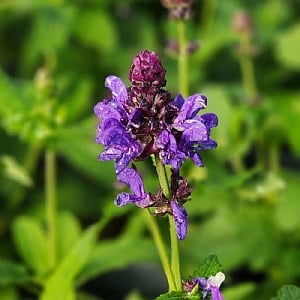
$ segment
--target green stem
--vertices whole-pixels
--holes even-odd
[[[251,54],[245,53],[243,53],[240,58],[240,64],[243,82],[243,84],[245,89],[246,95],[251,104],[256,100],[257,96],[257,91],[255,77],[254,66]],[[243,36],[242,36],[240,41],[241,43],[241,49],[246,49],[246,51],[250,51],[248,50],[251,49],[251,36],[247,34]]]
[[[275,173],[279,173],[280,165],[279,160],[280,162],[280,153],[278,145],[278,142],[275,142],[270,145],[270,159],[269,157],[270,167],[269,165],[270,170],[274,172]]]
[[[257,93],[255,81],[254,70],[253,62],[249,56],[243,56],[240,60],[241,69],[243,80],[243,82],[247,97],[249,99],[250,103],[256,99]]]
[[[208,32],[210,29],[213,23],[217,6],[217,1],[215,0],[206,0],[208,1],[204,1],[203,5],[204,4],[201,16],[201,26],[204,31]]]
[[[166,249],[161,235],[157,224],[153,217],[148,210],[143,210],[145,219],[148,227],[154,240],[164,271],[167,278],[168,283],[169,287],[169,291],[174,291],[176,290],[176,286],[174,281],[173,274],[168,258]]]
[[[186,52],[187,46],[185,28],[185,22],[183,21],[178,21],[177,27],[178,37],[179,52],[178,57],[178,72],[179,90],[183,96],[183,97],[187,97],[189,92],[188,89],[188,57],[187,50]]]
[[[50,150],[46,150],[45,157],[45,178],[46,200],[46,216],[48,232],[48,246],[50,266],[55,267],[56,263],[57,253],[57,247],[56,242],[57,238],[56,225],[57,210],[56,195],[56,157],[54,151]]]
[[[155,159],[156,169],[160,185],[164,195],[165,195],[166,198],[170,199],[172,195],[171,194],[170,188],[167,176],[167,172],[165,167],[158,156],[155,156]]]
[[[178,238],[177,238],[175,226],[173,218],[169,216],[170,231],[171,247],[171,263],[172,273],[174,277],[176,289],[178,291],[182,290],[181,285],[180,264],[178,244]],[[169,199],[171,198],[171,194],[170,187],[167,176],[167,172],[165,167],[162,163],[158,156],[156,156],[156,168],[160,184],[161,187],[164,195]]]
[[[178,245],[178,238],[176,232],[175,223],[173,218],[169,215],[170,234],[171,244],[171,251],[172,249],[171,256],[171,266],[173,273],[173,275],[175,280],[176,288],[177,291],[181,291],[182,289],[181,277],[180,268],[179,248]]]

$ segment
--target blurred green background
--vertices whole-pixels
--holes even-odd
[[[155,250],[139,210],[135,207],[115,208],[112,202],[121,188],[116,183],[113,164],[96,160],[102,146],[94,144],[97,122],[92,106],[110,94],[104,86],[105,76],[114,74],[122,78],[128,84],[127,75],[134,55],[145,49],[157,51],[167,72],[167,88],[174,97],[178,90],[176,55],[167,48],[169,41],[176,38],[176,24],[169,19],[167,10],[158,1],[126,0],[122,1],[100,0],[0,0],[0,264],[0,300],[37,299],[49,270],[43,256],[45,239],[45,152],[51,151],[56,154],[57,176],[58,235],[61,259],[71,249],[83,230],[99,220],[103,220],[103,229],[75,278],[78,299],[152,299],[167,288]],[[189,56],[189,80],[191,93],[200,92],[208,96],[208,110],[219,115],[219,126],[211,133],[218,142],[218,148],[203,155],[206,168],[200,169],[187,162],[182,173],[189,178],[194,188],[191,201],[186,204],[190,220],[188,237],[180,244],[183,277],[188,278],[203,258],[212,253],[217,254],[225,272],[224,296],[226,300],[270,299],[284,283],[300,285],[300,126],[300,2],[296,0],[269,0],[263,1],[235,0],[230,1],[204,0],[194,2],[194,18],[187,22],[187,38],[200,44],[199,50]],[[251,35],[247,42],[234,21],[241,11],[247,12],[252,19]],[[154,192],[158,189],[151,161],[138,165],[145,179],[147,189]],[[159,222],[167,238],[167,224],[163,218]]]

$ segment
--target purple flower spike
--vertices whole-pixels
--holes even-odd
[[[99,160],[114,160],[117,178],[131,189],[132,193],[120,193],[114,202],[119,206],[123,206],[129,203],[133,203],[142,208],[151,206],[155,208],[154,214],[159,215],[169,214],[173,215],[178,239],[183,240],[187,233],[187,213],[183,206],[186,201],[190,200],[191,189],[187,181],[179,175],[180,168],[187,158],[191,158],[196,165],[203,166],[200,154],[202,150],[212,149],[217,146],[216,142],[210,138],[210,130],[218,124],[217,116],[212,113],[197,115],[200,111],[207,106],[207,97],[201,94],[190,95],[186,100],[179,94],[173,99],[170,92],[164,88],[166,84],[166,71],[163,67],[159,58],[155,52],[144,50],[134,57],[129,73],[130,86],[128,88],[121,79],[113,75],[108,76],[105,81],[105,85],[111,92],[111,98],[99,102],[94,108],[94,112],[100,120],[97,131],[96,142],[104,146],[104,150],[99,156]],[[131,162],[144,160],[153,155],[171,168],[171,194],[169,200],[160,189],[156,196],[145,192],[142,179],[136,170],[129,168]],[[182,1],[184,11],[188,6],[191,0],[170,0],[175,6]],[[219,300],[216,295],[214,300]]]
[[[175,223],[176,230],[177,236],[180,240],[184,240],[186,236],[187,232],[188,220],[187,212],[186,212],[185,208],[176,201],[171,201],[171,206]]]
[[[140,207],[144,208],[149,206],[151,205],[151,201],[149,195],[145,192],[143,182],[140,176],[136,170],[132,168],[127,168],[117,175],[118,180],[125,184],[129,186],[129,187],[133,193],[134,194],[130,194],[123,192],[118,195],[115,201],[115,204],[119,206],[123,206],[130,203],[133,203]]]

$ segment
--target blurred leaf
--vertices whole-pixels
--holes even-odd
[[[102,298],[99,298],[99,296],[92,295],[84,291],[78,291],[76,294],[76,300],[102,300]]]
[[[283,247],[284,255],[283,254],[280,260],[280,275],[282,279],[286,282],[293,282],[294,278],[296,278],[300,276],[300,268],[293,268],[293,266],[298,266],[300,259],[300,252],[297,243],[290,245],[292,246],[286,247],[285,241]]]
[[[133,291],[129,293],[130,294],[126,296],[125,300],[144,300],[144,298],[140,293],[136,291]]]
[[[222,291],[222,296],[223,294],[224,299],[237,300],[245,299],[248,296],[256,289],[255,285],[256,284],[248,282],[250,283],[235,284],[234,286],[227,288]]]
[[[13,157],[7,155],[3,155],[0,159],[4,165],[4,173],[9,179],[13,180],[26,187],[30,187],[34,184],[31,178],[25,169],[20,165],[17,162]]]
[[[5,121],[2,116],[7,117],[13,117],[18,118],[18,114],[20,114],[24,109],[24,103],[18,89],[16,88],[9,77],[0,69],[0,114],[2,121]]]
[[[79,221],[69,212],[62,212],[58,214],[57,223],[57,253],[58,261],[59,261],[65,257],[65,256],[70,250],[74,245],[77,240],[79,239],[81,230]]]
[[[222,266],[219,261],[217,255],[210,255],[200,262],[200,264],[197,270],[194,274],[195,276],[193,277],[203,277],[208,278],[209,276],[213,276],[222,271]]]
[[[212,129],[211,135],[218,143],[218,149],[213,153],[223,160],[230,159],[236,159],[246,153],[251,145],[253,134],[253,121],[250,114],[246,114],[246,109],[243,104],[234,106],[230,98],[226,87],[221,85],[207,85],[202,91],[208,98],[207,112],[212,112],[217,114],[219,122],[217,127]]]
[[[300,150],[299,127],[297,126],[300,116],[300,92],[296,93],[286,93],[282,94],[278,93],[276,98],[274,98],[276,108],[279,113],[280,111],[280,116],[282,119],[282,123],[284,126],[285,131],[285,135],[288,141],[291,146],[293,151],[300,157]],[[282,100],[284,96],[285,101]]]
[[[299,40],[300,32],[300,23],[294,24],[279,35],[275,36],[275,44],[276,42],[275,54],[280,63],[284,66],[291,69],[296,70],[300,70],[300,58],[299,54],[300,50],[300,38]]]
[[[276,297],[271,298],[271,300],[300,300],[300,288],[297,287],[293,285],[285,285],[279,290]]]
[[[285,171],[282,175],[287,183],[286,187],[283,193],[280,194],[278,205],[276,206],[275,215],[276,223],[281,227],[286,230],[294,230],[300,227],[300,220],[299,216],[300,206],[299,196],[300,192],[300,179],[298,175],[298,172],[294,172],[290,171],[289,172]]]
[[[284,0],[275,0],[269,1],[261,2],[261,4],[253,7],[254,11],[252,15],[254,20],[255,26],[258,29],[254,32],[259,38],[260,42],[266,43],[270,42],[270,38],[277,36],[278,30],[285,20],[286,21],[290,17],[291,11],[290,6],[292,4]]]
[[[65,157],[70,163],[84,172],[91,175],[107,187],[113,187],[113,184],[116,180],[114,171],[113,162],[99,162],[97,158],[102,150],[102,146],[98,145],[95,141],[97,121],[95,118],[90,118],[73,127],[58,131],[56,144],[57,150],[65,156]]]
[[[75,21],[75,32],[81,41],[86,45],[94,47],[99,50],[109,51],[115,47],[117,43],[117,38],[115,26],[114,21],[111,17],[109,13],[103,10],[80,10]]]
[[[19,295],[18,297],[17,289],[11,286],[2,286],[0,290],[0,299],[7,300],[20,300]]]
[[[73,17],[73,11],[71,6],[62,6],[60,7],[44,7],[38,10],[38,13],[34,14],[33,24],[30,35],[27,37],[25,47],[23,54],[24,54],[25,70],[30,69],[36,63],[38,59],[46,57],[51,60],[55,59],[56,52],[66,43],[71,26],[71,22]]]
[[[131,239],[127,236],[126,239],[121,239],[109,241],[102,242],[98,244],[91,255],[89,260],[83,269],[78,278],[78,282],[81,284],[105,272],[119,268],[121,268],[131,263],[136,263],[140,261],[153,260],[153,256],[155,255],[155,250],[151,240]]]
[[[37,96],[36,89],[32,81],[15,82],[2,72],[0,70],[0,88],[4,87],[0,94],[0,108],[1,124],[9,134],[16,134],[18,137],[27,142],[39,141],[53,135],[53,127],[57,125],[57,116],[56,103],[55,99],[49,99],[46,101],[38,101]]]
[[[27,283],[29,279],[29,275],[25,266],[17,263],[0,258],[0,286],[9,285],[19,284],[23,284]],[[0,297],[0,299],[5,299],[3,298]]]
[[[68,300],[75,299],[73,288],[74,286],[73,282],[75,277],[80,271],[89,259],[92,250],[95,244],[99,229],[97,224],[88,228],[83,234],[74,246],[74,247],[69,250],[69,252],[55,270],[54,272],[47,281],[45,285],[45,289],[42,294],[41,300],[51,300],[55,299],[60,300]]]
[[[13,236],[16,247],[18,252],[23,259],[25,263],[37,273],[40,274],[45,274],[49,269],[49,264],[47,246],[47,242],[44,231],[42,230],[41,226],[38,221],[30,217],[24,216],[20,216],[14,221],[12,229],[13,229]]]
[[[219,206],[215,212],[205,218],[203,222],[190,222],[189,231],[185,243],[182,254],[191,264],[190,269],[193,270],[195,265],[206,256],[216,252],[225,269],[233,268],[248,263],[254,270],[260,270],[273,261],[280,255],[280,251],[279,244],[281,240],[279,231],[275,229],[276,225],[268,208],[263,206],[257,206],[239,202],[234,197],[227,205]],[[256,254],[259,248],[259,255]]]
[[[77,120],[82,117],[83,114],[87,112],[91,113],[91,108],[87,106],[88,101],[91,97],[92,87],[92,81],[87,77],[81,77],[79,81],[74,81],[69,85],[67,90],[65,94],[64,94],[59,98],[62,98],[64,102],[61,106],[66,113],[67,117],[67,122]],[[63,81],[63,78],[57,79]]]
[[[241,200],[249,201],[253,202],[261,200],[268,202],[272,204],[276,201],[278,195],[284,190],[286,186],[286,182],[280,177],[276,174],[272,172],[260,172],[258,173],[253,173],[252,178],[248,178],[247,182],[244,182],[242,186],[238,188],[237,193]]]

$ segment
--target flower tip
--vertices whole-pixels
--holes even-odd
[[[133,86],[139,86],[143,87],[145,84],[151,86],[160,87],[164,87],[166,84],[165,73],[166,75],[166,70],[162,67],[161,62],[157,54],[154,51],[144,50],[134,57],[133,62],[130,69],[128,78]]]

